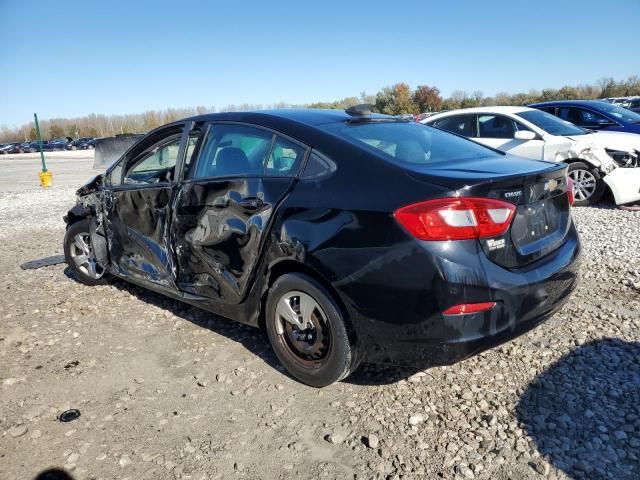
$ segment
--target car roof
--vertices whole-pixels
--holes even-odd
[[[215,120],[244,121],[262,123],[268,123],[279,120],[287,120],[301,124],[305,124],[311,126],[317,126],[331,123],[342,122],[347,120],[353,118],[343,110],[325,109],[275,109],[273,110],[263,110],[240,112],[226,112],[207,114],[191,117],[185,120],[196,121],[217,121]],[[387,117],[382,115],[372,114],[373,117]]]
[[[379,120],[385,120],[401,122],[408,122],[392,116],[373,113],[368,113],[360,115],[356,113],[350,114],[344,110],[328,109],[279,109],[275,110],[264,110],[237,112],[227,112],[204,114],[183,119],[158,127],[145,135],[151,135],[158,131],[180,125],[186,122],[234,122],[251,124],[274,130],[306,144],[318,148],[335,142],[336,138],[323,126],[354,120],[365,122]],[[340,139],[341,143],[347,140]]]
[[[558,100],[556,101],[550,101],[531,104],[531,106],[544,106],[546,105],[551,106],[563,104],[570,105],[575,105],[590,106],[596,108],[602,105],[603,102],[599,100]]]
[[[515,114],[531,110],[531,108],[522,106],[489,106],[485,107],[476,107],[451,110],[432,115],[424,120],[430,120],[435,118],[448,116],[454,114],[456,115],[470,113],[490,113]]]

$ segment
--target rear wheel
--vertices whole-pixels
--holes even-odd
[[[287,274],[279,277],[270,290],[267,301],[266,316],[266,329],[272,347],[279,360],[292,376],[305,384],[316,387],[323,387],[345,378],[355,367],[354,357],[355,353],[350,343],[344,317],[331,295],[318,283],[308,276],[300,274]]]
[[[593,168],[582,162],[574,162],[569,165],[568,170],[568,174],[574,183],[575,206],[591,206],[596,204],[603,195],[605,187],[604,183],[597,169]]]
[[[67,264],[73,271],[77,280],[89,286],[102,285],[108,283],[109,277],[105,267],[96,261],[95,255],[92,246],[90,232],[90,219],[85,219],[71,225],[67,230],[64,241],[64,251]]]

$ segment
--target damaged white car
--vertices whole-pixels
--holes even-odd
[[[569,163],[569,175],[574,181],[575,204],[579,206],[592,205],[598,202],[608,187],[617,205],[621,205],[640,201],[640,135],[605,131],[594,132],[585,130],[540,110],[524,107],[499,107],[482,107],[449,111],[434,115],[420,122],[425,124],[459,134],[496,149],[523,157]]]

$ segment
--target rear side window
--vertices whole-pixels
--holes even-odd
[[[299,172],[308,148],[272,132],[263,129],[245,125],[231,124],[211,124],[203,140],[201,147],[197,147],[197,162],[189,168],[188,179],[233,176],[245,176],[262,175],[278,177],[285,177],[294,176]],[[187,162],[194,163],[189,160],[194,153],[198,142],[198,132],[194,132],[187,147]]]
[[[515,126],[515,122],[507,117],[500,115],[484,114],[478,116],[478,122],[479,138],[513,138],[516,129]]]
[[[243,175],[257,175],[262,174],[265,161],[270,151],[273,139],[273,134],[264,130],[243,125],[225,124],[214,124],[210,127],[199,157],[196,168],[190,169],[189,178],[201,178]]]
[[[265,174],[271,176],[294,176],[297,172],[302,162],[306,149],[293,142],[278,136],[276,136],[273,146],[267,160],[265,167]]]
[[[360,146],[372,150],[405,167],[430,165],[438,163],[501,156],[498,152],[480,145],[472,141],[414,122],[390,122],[376,122],[355,124],[339,123],[327,125],[324,128]]]
[[[475,115],[457,115],[451,116],[435,121],[433,125],[438,128],[467,137],[475,137]]]

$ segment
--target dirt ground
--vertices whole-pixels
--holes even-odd
[[[0,479],[29,479],[50,468],[64,469],[73,479],[170,479],[443,478],[526,479],[549,478],[639,478],[640,472],[640,254],[637,246],[640,212],[625,212],[611,208],[583,208],[573,211],[584,242],[582,285],[562,311],[542,326],[515,341],[458,364],[417,372],[366,366],[344,381],[321,390],[303,386],[282,373],[264,335],[259,331],[120,282],[93,288],[74,282],[63,263],[34,270],[21,270],[23,262],[61,254],[64,226],[61,217],[74,202],[72,187],[91,175],[91,158],[52,158],[55,186],[48,190],[37,189],[37,160],[0,159],[0,468]],[[56,417],[68,409],[79,409],[80,418],[62,424]]]

